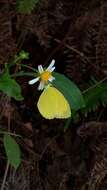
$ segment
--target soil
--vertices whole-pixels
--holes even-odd
[[[78,113],[78,117],[70,122],[69,126],[64,132],[64,127],[67,121],[58,119],[48,120],[44,119],[37,110],[36,105],[40,93],[37,90],[36,84],[31,86],[27,84],[31,77],[20,77],[17,81],[19,82],[22,88],[22,92],[24,97],[23,101],[18,102],[13,99],[8,98],[1,93],[0,108],[0,130],[7,130],[9,123],[11,132],[21,135],[23,138],[15,138],[20,146],[22,155],[22,162],[17,171],[10,166],[8,172],[4,189],[13,190],[107,190],[107,184],[107,117],[106,119],[107,108],[101,105],[94,111],[92,111],[85,116],[84,114]],[[92,77],[99,81],[103,79],[107,74],[107,16],[107,2],[103,0],[77,0],[73,1],[69,0],[48,0],[50,1],[40,0],[40,1],[30,14],[22,14],[17,11],[17,4],[15,0],[0,0],[0,70],[1,72],[5,63],[10,62],[12,58],[22,50],[29,52],[30,56],[29,60],[22,61],[25,64],[37,68],[38,64],[40,65],[47,66],[55,58],[56,71],[63,74],[76,83],[81,90],[85,90],[90,83]],[[0,184],[3,184],[4,175],[6,172],[6,159],[1,136],[0,155]]]

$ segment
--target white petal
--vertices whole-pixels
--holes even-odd
[[[44,86],[44,82],[42,81],[41,81],[38,87],[38,90],[43,90],[45,85]]]
[[[55,60],[53,59],[50,64],[46,70],[49,71],[50,71],[53,66],[54,66],[55,62]]]
[[[33,84],[37,82],[37,80],[38,82],[40,77],[36,77],[38,78],[35,78],[29,81],[28,84],[32,85]]]
[[[52,67],[50,70],[50,72],[53,72],[55,69],[55,67]]]
[[[49,79],[49,80],[51,83],[54,79],[55,81],[55,77],[51,76]]]
[[[40,74],[44,71],[42,65],[39,65],[38,68],[38,70]]]

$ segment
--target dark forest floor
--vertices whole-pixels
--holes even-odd
[[[93,111],[86,116],[80,115],[79,120],[73,121],[70,124],[69,128],[64,133],[63,128],[65,124],[65,120],[60,120],[56,119],[48,121],[41,116],[36,108],[35,103],[38,98],[38,93],[34,86],[28,86],[28,77],[21,77],[17,81],[21,84],[23,91],[24,101],[19,102],[13,101],[10,103],[5,97],[0,100],[0,128],[3,129],[3,128],[7,129],[7,121],[10,116],[11,123],[11,131],[20,134],[24,139],[18,140],[22,153],[22,163],[17,171],[10,167],[8,172],[5,190],[6,189],[11,190],[107,190],[107,120],[106,115],[107,111],[106,107],[99,106],[96,111]],[[0,0],[0,66],[2,71],[3,64],[9,61],[11,57],[18,53],[23,49],[30,53],[30,59],[25,62],[27,64],[35,68],[40,64],[45,65],[50,63],[52,59],[56,59],[56,71],[65,75],[74,81],[78,85],[81,90],[84,90],[89,83],[91,75],[98,80],[104,78],[107,74],[107,66],[106,62],[107,58],[107,2],[103,0],[74,0],[76,1],[68,0],[41,0],[37,8],[30,14],[21,14],[16,11],[16,0]],[[6,165],[6,160],[2,143],[0,144],[0,183],[2,183]]]

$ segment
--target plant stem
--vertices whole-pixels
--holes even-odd
[[[22,72],[21,70],[21,72],[10,75],[13,77],[17,77],[26,76],[37,77],[35,73],[29,72]]]
[[[22,64],[20,64],[20,66],[25,67],[32,70],[32,71],[37,72],[38,72],[38,70],[28,65]]]
[[[0,134],[9,134],[9,135],[22,138],[22,136],[20,136],[20,135],[9,132],[4,131],[0,131]]]
[[[100,84],[106,80],[107,80],[107,77],[105,77],[105,78],[98,82],[94,85],[83,91],[82,94],[84,94],[91,89],[95,88],[96,86]]]
[[[20,62],[20,66],[27,68],[35,72],[38,72],[38,70],[28,65],[22,64]],[[11,67],[16,64],[17,64],[17,60],[14,64],[14,62],[11,64],[9,64],[9,67]]]
[[[9,168],[9,161],[7,161],[6,167],[4,175],[3,180],[1,187],[1,189],[0,190],[4,190],[6,180]]]
[[[65,133],[68,128],[72,118],[70,117],[66,122],[64,127],[64,131]]]
[[[10,164],[9,163],[9,159],[7,162],[5,171],[2,184],[1,187],[1,189],[0,190],[4,190],[7,176]],[[9,111],[7,124],[8,126],[8,132],[10,132],[10,127],[11,117],[11,113]],[[10,105],[11,98],[10,99],[9,97],[8,102]]]

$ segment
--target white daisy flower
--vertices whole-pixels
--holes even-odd
[[[55,79],[52,75],[52,73],[55,69],[55,65],[54,67],[55,61],[54,59],[53,59],[50,64],[46,70],[43,69],[42,65],[39,65],[38,68],[38,77],[35,78],[29,81],[28,83],[31,85],[37,82],[38,81],[40,81],[40,83],[38,87],[38,90],[42,90],[47,86],[48,82],[51,82]]]

